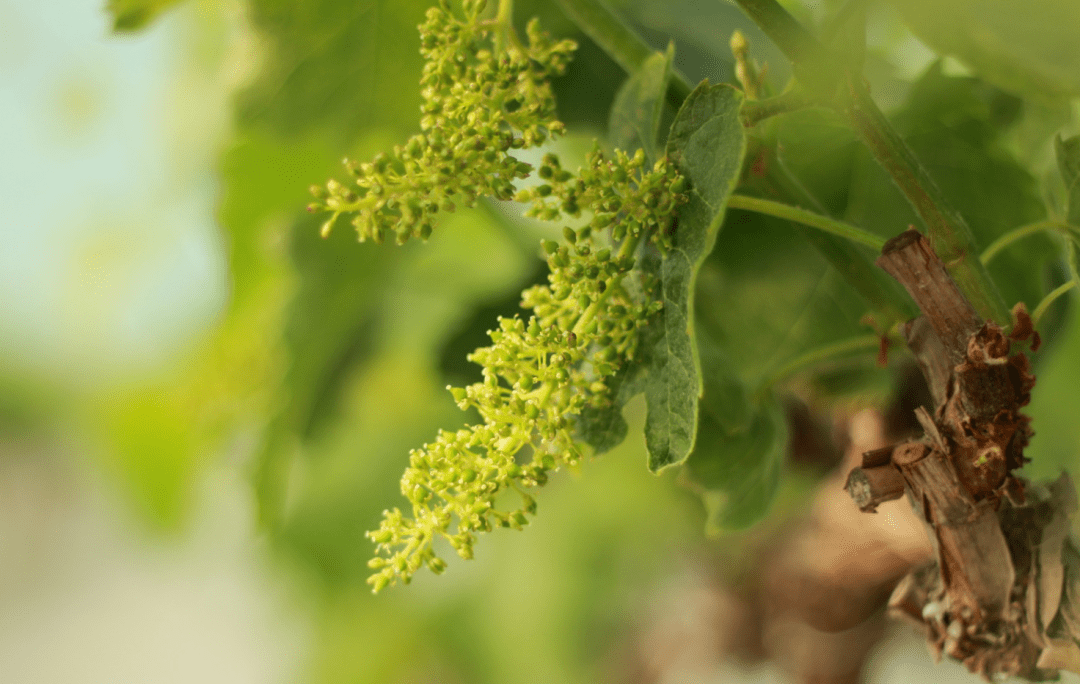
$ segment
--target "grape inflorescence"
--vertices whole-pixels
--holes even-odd
[[[668,250],[674,212],[686,199],[685,181],[665,158],[649,164],[643,151],[606,154],[597,147],[577,173],[564,169],[557,155],[546,154],[536,172],[542,184],[517,191],[513,181],[530,176],[534,168],[514,158],[510,151],[542,145],[565,130],[557,118],[549,78],[563,72],[575,45],[570,41],[552,41],[533,20],[527,27],[527,46],[520,42],[505,16],[501,22],[483,19],[484,0],[464,0],[460,18],[445,1],[430,10],[420,28],[423,58],[421,133],[368,163],[346,163],[355,180],[350,187],[334,181],[313,190],[317,199],[312,209],[333,212],[324,232],[343,214],[352,214],[360,239],[381,242],[393,235],[398,243],[430,235],[436,214],[488,197],[527,204],[525,214],[542,220],[586,219],[579,228],[563,227],[562,240],[541,241],[550,271],[547,284],[526,289],[521,300],[528,317],[500,318],[487,346],[474,351],[468,359],[482,366],[483,380],[463,388],[448,388],[461,409],[476,409],[482,422],[454,431],[441,431],[433,442],[413,450],[400,487],[412,510],[388,509],[378,529],[368,533],[379,554],[368,563],[375,572],[368,580],[376,592],[399,581],[407,582],[425,565],[437,574],[447,567],[432,545],[442,537],[462,558],[471,559],[477,535],[497,527],[523,528],[537,508],[532,494],[554,471],[578,465],[589,448],[580,442],[577,421],[585,410],[611,407],[610,381],[637,356],[641,330],[662,307],[657,281],[637,266],[642,250]]]

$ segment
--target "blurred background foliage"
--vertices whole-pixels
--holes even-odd
[[[365,159],[416,131],[420,61],[416,28],[430,0],[110,1],[107,10],[66,2],[38,10],[0,1],[3,143],[8,149],[0,195],[10,208],[0,260],[0,479],[25,484],[18,467],[100,492],[107,520],[122,520],[111,548],[188,548],[218,524],[235,530],[228,543],[249,553],[251,582],[296,624],[279,671],[228,678],[228,669],[208,669],[201,681],[414,682],[540,682],[675,681],[688,671],[717,681],[754,676],[715,666],[717,642],[686,662],[670,655],[683,632],[710,640],[709,618],[686,608],[684,625],[658,629],[704,585],[748,571],[748,552],[802,505],[823,468],[777,467],[778,502],[767,521],[747,532],[706,539],[701,501],[667,477],[648,474],[640,435],[643,405],[628,406],[632,437],[619,449],[546,486],[527,532],[491,534],[472,563],[451,562],[447,574],[372,598],[364,581],[371,548],[363,536],[387,507],[399,505],[398,480],[410,449],[467,420],[442,388],[471,381],[477,371],[463,360],[499,315],[512,315],[522,288],[544,276],[536,245],[551,228],[519,219],[500,205],[458,212],[425,245],[360,245],[345,226],[321,240],[318,219],[304,211],[310,185],[339,174],[341,156]],[[1053,156],[1052,135],[1075,133],[1079,18],[1070,1],[996,3],[993,12],[972,13],[973,1],[868,3],[867,74],[883,105],[985,245],[1006,230],[1067,210]],[[700,277],[698,325],[748,388],[808,348],[866,333],[864,302],[790,223],[733,210]],[[828,213],[889,237],[916,220],[905,200],[838,119],[813,109],[769,122],[764,133],[779,142],[783,164]],[[734,81],[728,36],[741,29],[778,87],[789,75],[782,55],[728,2],[624,0],[611,4],[658,49],[675,40],[677,68],[691,80]],[[1074,388],[1080,377],[1080,322],[1065,297],[1046,315],[1035,400],[1034,476],[1073,468],[1080,448]],[[516,20],[539,16],[547,30],[579,41],[578,56],[555,87],[571,136],[557,144],[564,159],[580,160],[604,125],[623,72],[546,0],[517,0]],[[877,368],[869,351],[783,383],[811,407],[841,416],[889,403],[897,373]],[[1007,300],[1035,304],[1069,276],[1059,243],[1041,235],[1015,244],[995,259],[991,270]],[[36,675],[14,617],[0,626],[0,671],[24,672],[16,681],[58,681]],[[841,2],[790,4],[790,9],[810,24],[826,24]],[[47,610],[48,584],[24,610]],[[218,523],[214,495],[236,501]],[[57,510],[83,510],[77,495]],[[4,590],[17,593],[23,569]],[[30,521],[25,539],[43,532]],[[881,682],[898,671],[878,668]],[[24,552],[14,541],[2,553]]]

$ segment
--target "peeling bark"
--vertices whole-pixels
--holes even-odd
[[[906,491],[915,510],[924,520],[935,549],[935,561],[909,574],[896,588],[890,601],[890,612],[923,626],[934,653],[950,655],[986,678],[1006,673],[1038,681],[1054,676],[1063,663],[1076,662],[1075,639],[1062,641],[1063,624],[1080,611],[1070,604],[1067,559],[1076,554],[1066,536],[1067,521],[1076,505],[1072,485],[1066,475],[1048,490],[1022,482],[1012,473],[1025,462],[1023,450],[1032,434],[1028,418],[1019,412],[1028,402],[1035,381],[1023,351],[1010,355],[1011,341],[1039,340],[1022,305],[1014,309],[1013,333],[1008,337],[996,323],[983,321],[957,287],[923,235],[911,229],[886,243],[877,264],[904,285],[924,315],[904,325],[903,333],[926,378],[935,406],[916,409],[916,416],[924,431],[923,437],[864,455],[863,466],[850,472],[847,489],[862,510],[873,511],[879,502],[899,497],[898,488]]]

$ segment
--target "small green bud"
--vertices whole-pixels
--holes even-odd
[[[372,593],[377,594],[388,586],[390,579],[383,572],[368,578],[368,583],[372,585]]]
[[[552,255],[557,252],[559,247],[558,243],[552,240],[543,240],[541,244],[544,250],[548,255]]]
[[[563,228],[563,235],[565,240],[571,244],[575,244],[577,241],[577,235],[573,229],[567,226]]]
[[[448,385],[447,388],[450,392],[455,402],[459,405],[466,402],[467,398],[467,391],[465,388],[453,387]]]
[[[393,535],[391,531],[387,529],[379,529],[381,530],[367,533],[370,539],[377,544],[385,544],[391,541]]]
[[[446,562],[437,557],[428,558],[427,564],[430,570],[436,574],[442,574],[446,568]]]
[[[597,229],[603,229],[609,226],[613,220],[613,216],[610,214],[604,213],[600,213],[595,215],[590,224],[593,227]]]

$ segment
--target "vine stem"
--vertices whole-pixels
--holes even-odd
[[[1037,327],[1039,321],[1053,302],[1077,285],[1075,280],[1071,279],[1052,291],[1043,298],[1031,314],[1032,323],[1033,327]]]
[[[796,222],[867,246],[879,252],[885,243],[885,239],[868,231],[814,212],[790,205],[765,199],[738,194],[734,194],[729,197],[727,208],[742,209]]]
[[[655,50],[600,0],[556,0],[564,13],[594,42],[629,74],[634,74]],[[673,70],[666,95],[667,101],[676,111],[693,89],[689,81],[678,70]]]
[[[869,91],[861,76],[851,75],[849,82],[850,99],[848,113],[855,128],[880,165],[886,170],[925,224],[932,247],[946,265],[951,275],[979,313],[985,318],[1005,324],[1011,319],[1007,307],[981,261],[974,257],[977,253],[973,235],[960,214],[952,208],[927,171],[870,97]]]
[[[1021,239],[1041,232],[1061,230],[1065,227],[1061,222],[1053,220],[1046,220],[1021,226],[1005,233],[992,242],[980,255],[980,260],[983,265],[987,264],[1000,252],[1008,246]]]
[[[848,72],[845,96],[848,115],[854,128],[880,165],[886,170],[925,224],[933,247],[949,268],[950,273],[981,315],[1003,324],[1009,322],[1009,312],[995,285],[978,259],[973,236],[960,214],[952,208],[929,174],[873,101],[861,74]],[[827,83],[828,72],[842,68],[823,46],[775,0],[734,0],[794,63],[800,77],[822,87]]]

